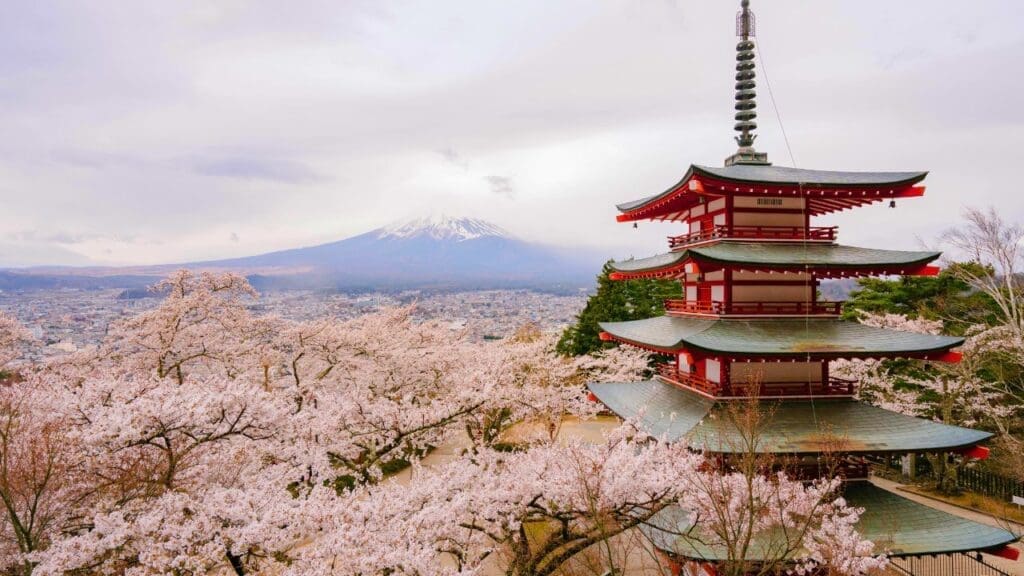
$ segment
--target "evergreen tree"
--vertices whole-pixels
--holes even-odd
[[[994,304],[991,299],[982,293],[973,290],[956,274],[960,267],[978,267],[977,263],[954,263],[935,277],[922,277],[906,276],[891,280],[880,278],[862,278],[858,280],[859,289],[855,290],[844,306],[844,319],[857,320],[860,311],[879,314],[888,313],[905,315],[911,318],[921,318],[943,321],[945,333],[961,336],[966,329],[975,324],[991,325],[994,319]]]
[[[597,292],[589,298],[585,307],[577,317],[577,323],[566,328],[557,345],[557,352],[570,356],[577,356],[614,346],[614,343],[600,341],[601,330],[597,322],[638,320],[664,314],[664,299],[681,297],[681,284],[674,280],[644,280],[614,281],[610,279],[611,267],[609,262],[604,265],[602,272],[597,278]]]

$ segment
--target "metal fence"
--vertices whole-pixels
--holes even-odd
[[[1005,502],[1012,502],[1013,496],[1024,497],[1024,482],[1002,476],[980,468],[966,468],[961,470],[958,476],[958,482],[961,487],[970,491],[999,499]]]
[[[958,477],[958,483],[960,487],[968,491],[998,499],[1008,503],[1012,502],[1013,496],[1024,497],[1024,482],[1004,476],[980,467],[967,467],[959,470]],[[918,455],[916,459],[915,476],[919,477],[926,477],[932,475],[932,467],[925,455]],[[888,457],[875,460],[875,464],[883,466],[894,472],[902,472],[902,467],[900,457]]]
[[[926,556],[922,557],[890,558],[889,574],[904,576],[1012,576],[986,562],[981,555],[952,554],[933,557]]]

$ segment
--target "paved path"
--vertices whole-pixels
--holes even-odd
[[[870,480],[878,486],[914,501],[976,522],[1007,529],[1016,534],[1024,534],[1024,525],[1009,522],[996,519],[988,515],[963,508],[900,489],[901,484],[878,477],[874,477]],[[1012,561],[985,554],[985,560],[990,564],[1014,576],[1024,576],[1024,552],[1021,560]],[[1016,543],[1014,547],[1024,551],[1021,543]]]

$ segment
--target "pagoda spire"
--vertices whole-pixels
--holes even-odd
[[[736,123],[734,128],[739,134],[735,139],[739,147],[736,153],[725,160],[726,167],[737,164],[752,164],[765,165],[769,164],[766,153],[757,153],[753,147],[756,136],[756,100],[755,45],[752,39],[756,34],[756,21],[754,13],[749,8],[750,0],[742,0],[741,9],[736,16],[736,33],[740,40],[736,47],[737,54],[735,95]]]

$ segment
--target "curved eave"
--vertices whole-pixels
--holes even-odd
[[[675,316],[661,316],[637,321],[599,323],[604,338],[667,354],[689,351],[708,356],[742,359],[765,359],[769,360],[859,358],[918,358],[942,361],[958,361],[958,355],[951,355],[949,350],[963,344],[963,338],[912,333],[871,327],[853,322],[830,319],[802,319],[780,318],[748,319],[711,319]]]
[[[874,554],[884,553],[891,557],[907,557],[941,555],[983,551],[995,551],[1018,540],[1016,536],[1003,529],[972,521],[911,500],[866,482],[857,482],[846,485],[844,496],[850,506],[865,509],[856,525],[858,533],[875,544]],[[727,555],[722,547],[704,545],[699,534],[694,538],[684,535],[690,531],[691,523],[685,511],[678,507],[669,507],[641,528],[657,548],[678,557],[711,562],[725,560]],[[754,561],[761,560],[759,550],[773,549],[766,537],[763,542],[752,545],[747,560]]]
[[[830,244],[774,243],[720,241],[713,244],[699,246],[640,259],[612,262],[612,280],[622,280],[658,278],[676,278],[688,273],[724,269],[753,271],[812,272],[821,277],[865,276],[899,274],[904,275],[936,275],[940,269],[929,265],[941,256],[941,252],[915,252],[867,249]]]
[[[701,196],[744,195],[807,198],[809,212],[813,215],[825,214],[889,199],[923,196],[924,188],[916,185],[927,177],[927,172],[890,172],[874,173],[804,170],[771,166],[747,166],[739,165],[721,168],[714,168],[692,165],[680,181],[661,193],[616,205],[621,214],[616,219],[622,222],[652,219],[666,219],[671,215],[688,209],[697,204]]]
[[[715,167],[692,165],[689,171],[712,181],[735,185],[762,186],[793,186],[808,189],[835,189],[877,187],[881,186],[890,187],[912,186],[924,180],[928,176],[928,171],[884,172],[865,172],[813,170],[771,165],[752,165],[738,164],[733,166]]]
[[[840,452],[846,454],[892,454],[958,451],[973,447],[991,438],[992,433],[953,426],[896,413],[852,399],[779,400],[762,400],[762,404],[770,406],[759,439],[758,453],[802,455]],[[618,416],[635,422],[651,435],[672,442],[685,442],[694,449],[706,452],[727,454],[745,451],[746,447],[728,415],[732,401],[712,399],[660,380],[626,383],[589,383],[588,387],[595,397]]]

